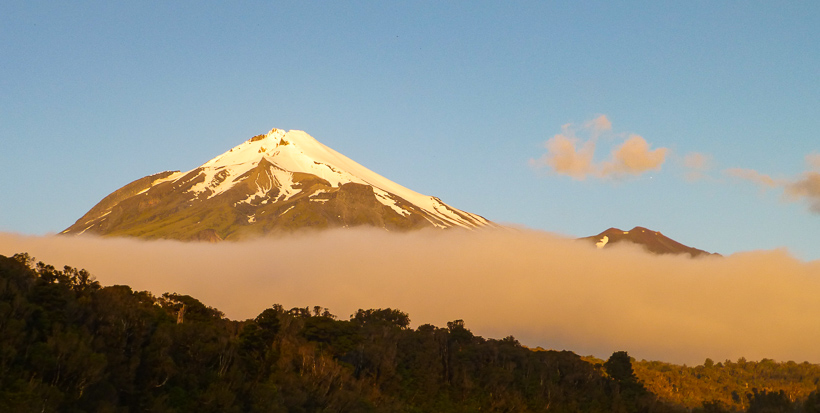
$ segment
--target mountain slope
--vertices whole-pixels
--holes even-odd
[[[223,239],[236,239],[307,228],[315,229],[366,225],[393,231],[423,228],[476,228],[493,224],[482,217],[453,208],[436,198],[420,194],[388,180],[319,142],[304,132],[273,129],[266,134],[256,136],[188,172],[164,172],[136,180],[106,197],[63,233],[68,234],[88,233],[102,235],[215,241]]]
[[[639,226],[627,231],[623,231],[617,228],[610,228],[600,234],[580,239],[595,243],[600,248],[604,248],[622,242],[628,242],[640,245],[648,251],[657,254],[689,254],[693,257],[704,255],[719,255],[717,254],[711,254],[705,251],[687,246],[671,239],[656,231],[653,231]]]

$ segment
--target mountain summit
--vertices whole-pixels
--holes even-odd
[[[638,226],[628,231],[623,231],[617,228],[610,228],[603,232],[595,236],[586,237],[580,239],[596,243],[597,248],[604,248],[620,242],[628,242],[640,245],[646,250],[652,253],[659,254],[681,254],[686,253],[694,257],[702,255],[713,255],[705,251],[687,246],[665,236],[659,232]]]
[[[237,239],[307,228],[322,228],[372,226],[390,230],[409,230],[427,227],[442,228],[474,228],[493,225],[483,217],[453,208],[437,198],[420,194],[388,180],[319,142],[303,131],[273,129],[266,134],[256,136],[188,172],[163,172],[136,180],[107,196],[63,233],[129,236],[152,239],[207,240]]]

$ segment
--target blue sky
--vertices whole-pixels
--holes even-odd
[[[107,194],[133,180],[162,170],[187,170],[270,128],[305,130],[320,141],[398,183],[494,221],[577,236],[593,235],[610,227],[646,226],[694,247],[724,253],[785,247],[801,260],[820,259],[820,215],[810,209],[820,194],[807,190],[789,198],[813,170],[806,157],[820,152],[820,7],[817,3],[711,2],[401,2],[6,2],[0,5],[0,231],[41,234],[64,230]],[[666,148],[661,165],[632,174],[569,176],[538,160],[552,155],[544,144],[559,134],[579,145],[595,143],[593,165],[605,165],[632,134],[641,136],[651,150]],[[684,159],[695,152],[710,161],[695,180]],[[612,127],[599,134],[585,125],[603,115]],[[742,179],[731,168],[748,170]]]

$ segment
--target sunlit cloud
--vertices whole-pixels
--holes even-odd
[[[794,182],[789,182],[785,187],[785,192],[788,197],[793,200],[804,200],[808,202],[810,211],[814,213],[820,214],[820,173],[812,171],[810,171],[803,174],[803,176]]]
[[[580,142],[577,138],[563,134],[558,134],[545,143],[549,155],[541,159],[542,166],[549,166],[554,172],[570,176],[576,179],[583,180],[589,175],[594,173],[593,160],[595,145],[593,141],[582,142],[580,150],[577,146]]]
[[[738,168],[729,168],[724,171],[727,175],[752,182],[764,188],[775,188],[782,185],[785,182],[774,179],[768,175],[759,172],[752,169]]]
[[[578,180],[583,180],[588,177],[601,178],[617,178],[630,175],[635,176],[654,170],[660,170],[670,149],[664,148],[650,149],[650,144],[642,137],[636,134],[629,134],[624,142],[614,149],[609,159],[596,163],[594,157],[599,136],[612,130],[611,122],[604,114],[594,119],[586,122],[580,127],[570,124],[563,125],[561,133],[555,135],[544,143],[547,153],[538,159],[531,159],[530,164],[536,168],[547,168],[557,174],[566,175]],[[589,137],[583,140],[578,135]],[[617,140],[622,135],[613,135]]]
[[[583,128],[591,129],[594,137],[598,137],[601,133],[611,131],[612,127],[611,121],[604,115],[600,115],[594,119],[585,123]]]
[[[322,305],[344,319],[359,308],[398,308],[409,313],[414,326],[426,323],[442,326],[455,319],[462,319],[475,334],[498,339],[512,334],[524,344],[606,357],[618,349],[640,358],[696,364],[708,357],[716,360],[746,358],[820,362],[820,329],[816,329],[820,306],[815,294],[820,288],[820,261],[801,262],[782,250],[735,254],[725,257],[652,256],[634,247],[620,245],[598,250],[594,244],[570,240],[544,232],[521,230],[457,231],[423,231],[406,234],[387,233],[377,230],[336,230],[284,238],[232,243],[209,244],[61,236],[35,237],[0,234],[0,255],[25,251],[55,266],[69,265],[90,270],[103,285],[123,284],[160,294],[167,291],[191,295],[237,319],[251,318],[276,302],[288,307]]]
[[[804,201],[808,203],[809,210],[813,213],[820,214],[820,154],[813,153],[806,156],[805,158],[808,170],[796,178],[787,179],[783,178],[775,179],[770,176],[751,169],[731,168],[724,171],[728,175],[740,178],[752,182],[765,189],[774,188],[782,189],[784,195],[783,199],[790,202]]]
[[[810,169],[817,171],[820,171],[820,153],[813,153],[806,156],[806,162]]]
[[[706,178],[706,174],[713,166],[712,157],[703,153],[695,152],[691,152],[684,157],[683,164],[686,171],[685,178],[689,181],[697,181]]]
[[[809,209],[815,213],[820,214],[820,153],[813,153],[806,156],[805,158],[809,171],[805,172],[800,178],[786,185],[785,191],[787,196],[792,199],[805,199],[809,204]]]
[[[664,162],[669,149],[665,148],[659,148],[654,150],[650,150],[650,146],[642,136],[631,134],[627,140],[618,148],[612,154],[612,160],[603,164],[601,170],[602,175],[606,176],[623,174],[638,175],[651,170],[660,170],[661,166]]]

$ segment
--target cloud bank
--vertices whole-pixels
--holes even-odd
[[[649,143],[640,135],[630,134],[624,142],[613,150],[608,160],[595,163],[594,158],[598,139],[603,133],[608,132],[612,129],[611,123],[604,114],[592,120],[585,122],[579,129],[572,124],[563,125],[561,133],[557,134],[543,144],[547,151],[540,159],[531,159],[530,164],[536,168],[548,168],[555,173],[569,176],[578,180],[583,180],[588,177],[603,178],[619,178],[631,175],[636,176],[652,170],[659,170],[665,161],[669,150],[665,148],[650,149]],[[577,134],[590,135],[587,140],[580,139]]]
[[[424,231],[407,234],[393,234],[375,230],[347,230],[237,243],[207,244],[59,236],[37,237],[0,234],[0,255],[25,251],[54,266],[67,265],[89,269],[103,285],[123,284],[160,294],[167,291],[191,295],[237,319],[251,318],[275,302],[288,307],[322,305],[344,319],[358,308],[398,308],[409,313],[415,326],[428,322],[440,326],[455,319],[464,319],[467,327],[485,337],[499,338],[512,334],[526,345],[568,350],[605,357],[617,350],[628,350],[633,357],[699,365],[707,357],[717,360],[745,358],[820,362],[820,329],[816,328],[820,313],[820,262],[800,262],[784,251],[764,251],[700,259],[649,255],[636,248],[617,246],[599,251],[592,244],[564,239],[544,232],[503,230],[477,231]]]

